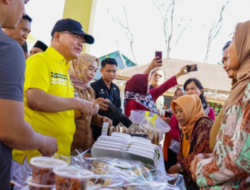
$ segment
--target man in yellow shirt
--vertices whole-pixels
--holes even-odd
[[[44,52],[32,56],[27,60],[26,65],[24,92],[25,120],[32,125],[34,130],[42,134],[54,137],[58,143],[58,154],[65,156],[69,156],[74,133],[75,131],[74,114],[74,110],[78,110],[87,115],[94,115],[98,110],[98,105],[94,105],[90,102],[80,99],[74,98],[74,88],[67,72],[69,67],[69,61],[77,58],[83,49],[83,45],[85,42],[90,44],[94,43],[94,38],[84,32],[80,23],[71,19],[62,19],[56,23],[52,31],[52,42],[50,47]],[[28,150],[22,151],[14,149],[13,154],[14,165],[23,164],[26,157],[28,161],[33,157],[41,155],[39,151],[35,150]]]

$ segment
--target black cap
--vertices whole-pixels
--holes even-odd
[[[40,41],[37,41],[33,47],[35,47],[39,48],[44,51],[46,51],[48,47],[47,45]]]
[[[51,33],[51,36],[53,36],[55,32],[69,31],[70,32],[74,34],[80,35],[85,37],[85,42],[89,44],[93,44],[94,42],[94,38],[90,35],[85,33],[80,23],[79,22],[68,18],[69,19],[62,19],[58,21],[57,22],[54,27]]]

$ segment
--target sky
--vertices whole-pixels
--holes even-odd
[[[153,1],[157,3],[163,2],[163,0],[97,0],[97,5],[95,15],[94,25],[92,34],[95,38],[95,44],[90,46],[90,53],[99,57],[110,53],[119,50],[125,55],[134,61],[128,37],[125,30],[120,26],[119,21],[125,25],[128,21],[129,28],[133,36],[133,47],[136,60],[138,64],[142,64],[149,63],[153,58],[156,51],[163,51],[163,58],[167,56],[164,39],[163,21],[161,15],[167,11],[159,11],[153,3]],[[224,44],[232,38],[236,24],[250,19],[250,14],[249,10],[250,4],[250,0],[176,0],[174,19],[174,28],[172,45],[173,47],[170,54],[170,58],[200,62],[204,61],[207,44],[208,33],[214,23],[218,22],[221,7],[226,1],[230,1],[223,12],[222,28],[212,43],[208,59],[208,63],[217,64],[221,58],[221,50]],[[61,19],[63,14],[64,0],[31,0],[26,7],[26,13],[33,18],[32,29],[32,36],[36,39],[42,40],[49,46],[51,38],[50,33],[57,20]],[[188,25],[178,43],[174,45],[176,40],[183,28]],[[127,22],[124,12],[124,6],[127,14]],[[169,0],[164,1],[169,3]]]

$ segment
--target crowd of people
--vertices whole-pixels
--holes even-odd
[[[114,82],[118,65],[115,59],[107,58],[100,62],[98,58],[93,55],[82,53],[84,43],[94,44],[94,37],[84,32],[80,23],[72,19],[62,19],[56,22],[51,33],[51,43],[49,47],[38,40],[29,53],[26,41],[31,29],[32,19],[25,13],[25,5],[30,0],[0,0],[0,106],[0,189],[10,190],[10,181],[21,168],[28,164],[31,158],[38,156],[52,156],[56,153],[63,156],[77,155],[76,149],[81,152],[87,151],[86,156],[91,156],[90,149],[102,132],[102,126],[104,122],[108,122],[110,126],[116,126],[120,122],[110,111],[108,103],[112,103],[122,113],[122,108],[119,88]],[[158,65],[163,61],[156,56],[145,71],[134,75],[127,82],[125,88],[124,113],[128,118],[133,110],[146,110],[157,114],[172,128],[165,136],[163,149],[166,171],[171,174],[178,173],[183,175],[187,189],[245,189],[250,188],[250,94],[250,21],[237,24],[233,40],[227,43],[223,49],[223,67],[232,81],[232,90],[219,115],[215,118],[215,112],[207,103],[202,83],[197,78],[190,78],[185,82],[183,87],[177,87],[170,109],[165,111],[163,93],[172,87],[177,86],[179,77],[188,74],[186,65],[180,71],[165,81],[165,73]],[[102,76],[99,80],[92,82],[99,65]]]

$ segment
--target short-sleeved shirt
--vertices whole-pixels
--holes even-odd
[[[71,144],[73,140],[73,136],[75,131],[74,114],[74,110],[70,110],[58,112],[51,113],[39,111],[32,110],[27,104],[27,100],[26,91],[29,89],[34,88],[42,90],[46,93],[59,97],[68,98],[74,98],[74,90],[73,85],[68,74],[69,63],[66,60],[58,51],[51,47],[49,47],[45,52],[34,55],[29,58],[26,63],[26,67],[24,89],[24,103],[25,119],[33,128],[36,132],[56,138],[58,145],[58,154],[66,156],[70,156]],[[13,159],[18,162],[22,163],[27,155],[28,161],[33,157],[42,155],[38,150],[29,150],[23,151],[17,150],[13,150]]]
[[[112,103],[114,105],[119,109],[121,110],[121,106],[120,91],[118,86],[113,83],[111,83],[111,85],[110,89],[108,88],[102,78],[98,80],[92,83],[91,82],[91,86],[94,90],[96,94],[96,99],[100,98],[109,99]],[[111,119],[113,123],[114,126],[116,126],[119,122],[110,112],[106,111],[99,110],[98,114],[102,116],[105,116]],[[92,125],[93,136],[95,141],[101,135],[101,131],[103,129],[97,126],[93,125]]]
[[[0,29],[0,85],[0,99],[12,100],[16,101],[23,102],[23,87],[25,67],[25,59],[23,51],[18,43],[13,39],[8,36],[3,32],[1,26]],[[6,146],[0,141],[0,189],[10,189],[10,174],[12,158],[11,151],[13,150]]]

